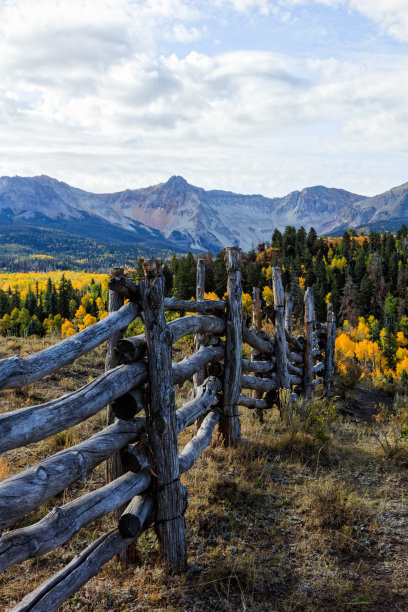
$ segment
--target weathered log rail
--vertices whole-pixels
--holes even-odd
[[[74,336],[25,359],[18,356],[0,360],[0,389],[11,389],[32,383],[68,364],[108,339],[106,372],[77,391],[43,404],[27,407],[0,415],[0,452],[7,452],[44,439],[81,422],[109,406],[107,426],[88,439],[49,457],[0,483],[0,529],[7,529],[105,461],[111,461],[105,485],[53,510],[35,524],[6,531],[0,538],[0,571],[22,561],[42,555],[65,543],[79,530],[98,518],[114,512],[118,513],[118,528],[100,537],[63,569],[26,596],[13,610],[52,612],[99,571],[100,567],[116,554],[121,554],[152,524],[157,532],[163,557],[175,570],[182,570],[186,562],[185,527],[184,513],[187,505],[187,490],[180,484],[180,475],[191,468],[204,449],[211,443],[216,426],[225,445],[237,445],[241,439],[238,406],[255,409],[259,417],[278,402],[279,389],[291,389],[291,401],[302,395],[309,399],[315,386],[324,384],[327,395],[332,395],[334,359],[335,319],[330,305],[326,324],[315,322],[312,291],[306,290],[304,335],[295,338],[292,331],[292,299],[284,293],[279,269],[274,268],[275,330],[272,338],[262,329],[259,290],[254,289],[253,329],[248,329],[242,323],[239,251],[236,247],[227,250],[228,300],[204,300],[204,262],[199,259],[196,302],[164,297],[164,282],[158,262],[147,262],[145,280],[137,285],[118,268],[114,269],[109,283],[111,312],[105,319]],[[178,363],[171,362],[172,344],[195,334],[195,352]],[[194,378],[194,398],[176,411],[174,387]],[[137,336],[123,339],[125,329],[137,315],[143,319],[146,332]],[[195,436],[178,452],[177,436],[195,422]],[[167,323],[164,314],[166,310],[179,312],[182,316]],[[242,344],[251,347],[251,359],[242,358]],[[247,388],[252,396],[242,393]]]

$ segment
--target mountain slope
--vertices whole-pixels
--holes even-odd
[[[92,194],[46,176],[31,177],[0,177],[0,222],[54,228],[106,242],[135,244],[181,251],[189,249],[217,251],[225,246],[236,244],[247,250],[270,238],[275,228],[284,229],[287,224],[308,229],[313,226],[318,233],[338,233],[349,227],[385,228],[408,220],[408,183],[377,196],[369,198],[340,189],[316,186],[293,192],[284,197],[268,198],[261,195],[245,195],[219,190],[207,190],[191,185],[181,176],[173,176],[167,182],[149,187],[108,194]]]

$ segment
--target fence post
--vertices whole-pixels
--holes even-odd
[[[172,333],[166,326],[164,307],[164,280],[159,262],[145,267],[146,275],[145,280],[140,283],[140,292],[141,304],[144,316],[148,360],[149,380],[149,398],[147,416],[147,430],[149,437],[149,444],[153,452],[154,462],[152,469],[154,476],[154,490],[156,497],[156,507],[155,526],[159,540],[161,552],[173,570],[183,570],[186,562],[185,523],[184,517],[185,501],[181,490],[179,466],[175,406],[175,395],[172,378],[172,358],[171,354],[172,340]]]
[[[201,258],[197,260],[196,287],[196,301],[200,301],[204,300],[205,278],[205,259]],[[196,394],[196,389],[205,382],[206,374],[206,368],[204,367],[198,372],[193,376],[194,392],[194,397]],[[194,339],[195,345],[195,350],[197,351],[203,343],[204,334],[196,334]]]
[[[284,300],[284,292],[282,282],[280,268],[273,267],[273,285],[275,316],[275,349],[276,365],[278,389],[290,389],[290,380],[287,365],[287,345],[285,331]]]
[[[107,483],[113,481],[124,473],[122,467],[120,452],[116,452],[106,461],[106,473],[105,477]],[[114,352],[115,347],[124,334],[121,332],[115,332],[107,341],[107,350],[105,360],[105,372],[117,366],[118,362]],[[117,292],[109,290],[109,313],[119,310],[124,305],[124,298]],[[112,405],[108,405],[107,410],[107,425],[112,424],[115,420],[115,415],[112,409]],[[111,271],[111,277],[121,277],[124,273],[123,268],[113,268]]]
[[[290,334],[292,331],[292,323],[293,303],[293,299],[290,293],[286,292],[285,295],[285,312],[284,316],[285,322],[285,328]]]
[[[335,316],[332,304],[329,302],[327,314],[327,334],[325,358],[325,385],[327,398],[333,396],[333,376],[335,348],[335,333],[336,329]]]
[[[258,287],[253,287],[253,295],[252,318],[252,327],[254,331],[261,329],[261,314],[260,295],[260,291]]]
[[[313,357],[312,353],[313,349],[313,338],[314,316],[314,298],[312,288],[308,287],[305,293],[304,300],[305,309],[304,320],[304,334],[305,338],[304,359],[303,380],[304,392],[306,400],[311,400],[312,394],[313,362]]]
[[[223,425],[224,443],[227,446],[237,445],[241,438],[238,410],[238,403],[241,392],[242,370],[242,298],[240,261],[240,249],[236,247],[230,247],[225,250],[228,276],[226,326],[225,371],[223,402],[223,411],[224,421]]]

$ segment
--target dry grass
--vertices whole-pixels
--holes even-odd
[[[105,565],[99,574],[62,606],[60,610],[107,611],[241,611],[255,612],[274,611],[406,610],[408,544],[405,536],[408,523],[407,471],[387,459],[375,435],[385,424],[363,422],[335,416],[320,398],[312,407],[313,419],[299,405],[292,427],[274,411],[263,414],[266,420],[262,425],[249,410],[241,409],[243,443],[234,450],[212,445],[199,458],[195,466],[181,478],[189,493],[189,504],[186,514],[188,549],[188,570],[183,576],[171,575],[161,561],[153,529],[139,537],[135,562],[124,566],[116,558]],[[5,571],[0,580],[0,608],[7,610],[28,592],[66,564],[98,536],[116,526],[115,517],[111,515],[86,526],[64,545],[42,557],[24,562]],[[102,371],[104,348],[100,347],[62,371],[24,389],[0,393],[0,410],[4,411],[49,400],[77,388]],[[42,458],[87,438],[104,425],[104,411],[82,424],[42,442],[6,454],[0,461],[0,479],[19,471]],[[104,468],[102,464],[85,481],[74,483],[65,491],[25,518],[18,526],[27,525],[45,516],[52,509],[104,484]],[[22,355],[39,350],[50,341],[27,341],[0,339],[0,357],[10,355],[18,345]],[[180,436],[180,448],[192,437],[191,427]],[[188,385],[178,395],[178,405],[189,399]],[[192,350],[188,340],[182,351]]]

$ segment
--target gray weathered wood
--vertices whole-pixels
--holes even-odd
[[[131,501],[121,516],[118,523],[118,528],[119,532],[123,538],[132,538],[137,537],[141,532],[143,525],[151,523],[153,519],[154,500],[152,495],[146,494],[135,496]]]
[[[153,278],[148,278],[140,284],[141,305],[144,314],[149,370],[149,399],[147,423],[149,442],[154,458],[154,493],[156,501],[155,527],[158,534],[161,552],[173,570],[183,570],[186,564],[185,522],[183,514],[183,501],[179,476],[180,476],[177,439],[177,426],[175,406],[175,393],[173,387],[171,353],[172,335],[166,324],[164,312],[164,278],[157,275]]]
[[[205,259],[199,258],[197,261],[196,288],[196,301],[199,302],[204,300],[205,284]],[[194,385],[193,390],[195,395],[198,387],[203,383],[206,378],[206,367],[202,367],[198,372],[194,374],[193,379],[193,383]],[[195,349],[198,350],[203,343],[205,337],[201,333],[197,333],[194,339],[195,345]]]
[[[109,315],[97,323],[55,345],[24,358],[17,356],[0,360],[0,389],[10,389],[19,387],[36,381],[66,365],[103,343],[115,332],[125,329],[138,314],[138,309],[134,304],[128,303],[118,311]]]
[[[236,247],[231,247],[226,249],[226,256],[228,280],[227,293],[228,294],[226,320],[226,342],[223,402],[223,426],[222,430],[224,445],[229,446],[238,444],[241,438],[238,411],[238,401],[241,391],[242,361],[242,330],[243,326],[242,315],[242,298],[240,261],[240,249]]]
[[[54,549],[65,542],[80,529],[89,523],[117,509],[136,495],[146,490],[150,484],[151,478],[150,473],[146,470],[138,474],[129,472],[108,484],[96,490],[86,494],[60,507],[55,507],[46,517],[30,526],[7,532],[0,539],[0,571],[14,564],[29,558],[37,557]]]
[[[269,378],[260,378],[255,376],[243,375],[242,378],[242,388],[252,389],[265,392],[273,390],[278,388],[278,384],[276,375],[274,374]]]
[[[105,481],[109,482],[121,476],[124,472],[120,456],[120,451],[116,451],[107,459],[105,468]],[[105,372],[114,368],[118,365],[118,361],[114,351],[119,341],[123,335],[123,331],[117,331],[107,340],[107,350],[105,360]],[[109,290],[109,313],[117,311],[124,305],[124,297],[119,293]],[[107,405],[107,425],[112,424],[116,417],[111,404]],[[123,268],[114,268],[111,272],[111,280],[123,275]]]
[[[53,612],[83,585],[96,575],[102,566],[136,540],[138,536],[124,540],[117,529],[102,536],[78,555],[66,566],[30,593],[9,612]]]
[[[302,350],[302,354],[295,353],[288,350],[287,351],[286,355],[289,361],[292,362],[296,363],[303,364],[303,348]]]
[[[288,372],[291,374],[293,374],[298,376],[302,376],[303,374],[303,369],[300,367],[298,367],[289,362],[287,364]]]
[[[312,351],[312,358],[316,358],[322,355],[322,350],[319,348],[314,348]]]
[[[312,369],[313,370],[313,374],[316,374],[322,372],[324,369],[324,362],[318,362],[316,363],[315,363]]]
[[[173,372],[173,384],[183,384],[186,380],[191,379],[195,372],[199,371],[205,365],[213,361],[219,361],[223,359],[225,354],[225,350],[223,346],[211,346],[207,347],[202,347],[190,357],[184,358],[181,362],[173,364],[172,370]]]
[[[87,440],[54,455],[5,480],[0,483],[0,530],[13,524],[29,512],[33,510],[64,489],[70,484],[79,478],[84,478],[87,473],[102,462],[114,452],[139,438],[145,430],[145,419],[139,418],[133,421],[117,422],[99,432]]]
[[[260,295],[260,291],[258,287],[253,287],[253,295],[252,318],[252,329],[255,331],[261,329],[261,312]]]
[[[184,472],[190,469],[194,464],[197,458],[200,454],[210,443],[212,439],[213,432],[220,419],[220,413],[216,411],[212,411],[205,417],[196,434],[192,439],[184,448],[179,456],[180,472]]]
[[[275,366],[275,359],[273,358],[268,361],[253,361],[245,359],[242,359],[242,372],[246,372],[267,373],[272,371]]]
[[[202,416],[210,410],[216,398],[216,394],[221,390],[222,384],[220,380],[214,377],[209,377],[197,390],[197,394],[195,398],[185,404],[176,412],[177,432],[178,433],[193,423],[198,418]]]
[[[312,389],[316,388],[316,387],[324,382],[323,377],[321,377],[314,379],[312,382]]]
[[[293,303],[293,299],[291,295],[291,294],[286,292],[285,295],[285,311],[284,313],[285,327],[286,330],[290,335],[292,331],[292,323]]]
[[[223,334],[225,331],[225,325],[221,318],[211,315],[189,315],[169,322],[167,326],[171,333],[171,343],[173,344],[185,336],[194,333],[204,333]],[[118,344],[116,351],[118,359],[121,363],[130,363],[143,357],[146,351],[146,342],[145,333],[140,335],[123,339]]]
[[[304,342],[301,340],[292,336],[286,329],[285,331],[285,335],[287,343],[292,344],[295,348],[298,351],[303,352],[304,348]]]
[[[313,293],[311,288],[307,288],[304,299],[305,308],[304,325],[305,342],[304,353],[303,379],[304,393],[307,400],[310,400],[312,395],[313,363],[313,358],[312,354],[313,346],[313,336],[314,314],[314,302]]]
[[[298,376],[293,374],[289,374],[289,378],[291,386],[292,385],[298,385],[302,384],[303,378],[302,376]]]
[[[254,333],[249,330],[244,326],[242,331],[243,337],[243,341],[252,347],[264,353],[274,354],[275,350],[275,346],[273,338],[268,338],[268,340],[265,340],[258,336]]]
[[[287,345],[285,331],[284,298],[284,294],[281,276],[281,272],[279,268],[273,267],[273,285],[275,316],[275,334],[274,338],[275,342],[275,353],[276,363],[277,383],[280,389],[290,389],[290,380],[288,372],[286,355],[287,351]]]
[[[132,364],[120,366],[101,375],[80,389],[44,404],[29,407],[8,413],[0,415],[0,452],[2,452],[44,439],[76,424],[90,417],[117,398],[123,395],[135,386],[147,381],[147,371],[146,364],[139,362]]]
[[[262,410],[267,409],[271,407],[268,402],[264,399],[259,398],[249,397],[241,393],[239,400],[239,405],[246,407],[250,409]]]
[[[164,306],[166,311],[194,312],[202,314],[208,314],[224,312],[226,307],[226,302],[222,300],[206,300],[199,302],[193,302],[186,300],[182,300],[175,297],[164,299]]]
[[[329,398],[333,395],[333,375],[335,359],[335,349],[336,327],[335,315],[334,313],[332,304],[329,303],[327,315],[327,334],[325,358],[325,371],[324,375],[326,394]]]

